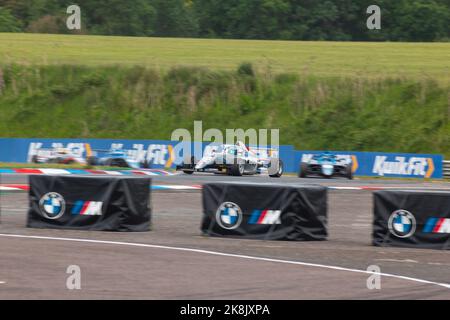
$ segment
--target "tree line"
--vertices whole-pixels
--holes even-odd
[[[138,36],[169,37],[228,38],[237,39],[304,40],[364,41],[450,41],[450,0],[246,0],[80,0],[73,2],[65,0],[0,0],[0,32],[79,33],[84,34]],[[68,16],[65,9],[73,3],[81,8],[82,29],[78,31],[69,31],[65,23]],[[369,30],[366,23],[370,15],[366,11],[371,4],[381,7],[381,30]]]

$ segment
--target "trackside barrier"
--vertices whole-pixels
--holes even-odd
[[[443,161],[443,176],[446,178],[450,178],[450,161]]]
[[[44,155],[52,149],[62,147],[70,149],[74,155],[83,158],[92,150],[107,150],[114,148],[127,150],[129,157],[138,163],[145,162],[149,163],[153,169],[174,168],[183,161],[183,155],[178,141],[146,140],[76,139],[34,139],[0,138],[0,162],[13,162],[26,163],[31,161],[35,155]],[[337,151],[331,152],[347,159],[352,162],[354,176],[406,178],[430,178],[439,179],[443,177],[443,155],[427,154],[414,154],[394,153]],[[290,145],[283,145],[278,148],[278,153],[284,164],[284,171],[288,173],[298,173],[300,162],[310,159],[313,155],[324,151],[297,151]],[[200,151],[208,146],[208,143],[195,143],[195,149]],[[446,174],[450,174],[449,166],[446,161]],[[190,147],[194,146],[188,142]]]
[[[295,240],[300,241],[317,240],[327,240],[327,188],[319,186],[295,186],[227,183],[205,184],[202,191],[203,199],[203,217],[201,229],[205,235],[238,237],[250,239],[277,240]]]
[[[151,216],[149,186],[151,182],[151,178],[121,177],[100,177],[42,175],[29,177],[30,191],[30,205],[28,216],[27,227],[36,228],[70,229],[81,230],[110,231],[149,231]]]
[[[382,177],[401,178],[430,178],[439,179],[443,177],[443,155],[423,154],[390,153],[374,152],[358,152],[336,151],[331,153],[347,160],[352,163],[354,176]],[[295,151],[294,162],[298,164],[302,161],[307,161],[315,154],[321,153],[323,151]]]
[[[394,190],[387,190],[374,192],[374,210],[373,243],[376,246],[389,246],[423,248],[450,250],[450,192]]]

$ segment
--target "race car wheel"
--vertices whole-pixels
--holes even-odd
[[[245,170],[244,164],[237,164],[233,165],[230,171],[231,175],[234,176],[242,176],[244,173],[244,168]]]
[[[96,157],[92,156],[91,156],[87,158],[87,164],[91,166],[93,166],[97,165],[98,161]]]
[[[300,165],[298,176],[301,178],[306,178],[307,174],[308,166],[307,164],[302,162]]]
[[[278,160],[278,169],[276,173],[277,174],[271,175],[269,175],[270,177],[275,178],[280,178],[282,176],[283,172],[284,169],[282,160]]]
[[[353,165],[351,164],[350,163],[347,167],[347,177],[349,180],[353,180],[353,173],[352,169]]]
[[[128,168],[129,166],[127,162],[123,159],[118,159],[113,158],[105,160],[104,165],[109,167],[113,167]]]
[[[37,155],[34,155],[31,160],[32,163],[38,163],[38,159]]]
[[[194,173],[195,163],[196,165],[196,160],[194,156],[192,156],[191,159],[191,163],[189,164],[185,164],[183,163],[184,170],[182,170],[184,174],[192,175]]]
[[[151,167],[149,161],[145,160],[144,161],[140,163],[140,167],[146,169],[150,168]]]

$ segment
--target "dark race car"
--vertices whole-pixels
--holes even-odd
[[[301,178],[305,178],[311,176],[319,176],[327,178],[336,177],[344,177],[349,179],[353,179],[353,173],[352,169],[353,165],[352,161],[345,158],[341,158],[336,155],[329,153],[323,153],[314,155],[306,162],[301,161],[298,176]]]

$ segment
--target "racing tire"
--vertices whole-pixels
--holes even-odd
[[[88,157],[86,161],[88,165],[93,166],[97,165],[98,161],[96,157],[92,156],[91,156],[89,157]]]
[[[150,167],[150,163],[146,160],[144,160],[144,161],[140,163],[140,167],[144,169],[149,169]]]
[[[353,180],[353,173],[352,169],[353,165],[351,164],[350,163],[347,167],[347,177],[349,180]]]
[[[278,162],[278,168],[277,173],[273,175],[269,175],[270,177],[275,178],[280,178],[282,175],[284,170],[284,166],[282,160],[279,159]]]
[[[32,163],[39,163],[38,160],[38,159],[37,155],[34,155],[31,160]]]
[[[244,168],[245,170],[244,164],[236,164],[232,166],[230,172],[232,176],[242,176],[244,173]]]
[[[52,158],[51,163],[49,160],[49,163],[60,164],[64,164],[63,162],[63,158],[57,157],[59,158],[53,159]]]
[[[192,175],[194,172],[196,160],[194,156],[192,156],[191,159],[191,163],[186,165],[186,164],[183,163],[183,167],[186,168],[182,170],[184,174]],[[186,169],[187,166],[190,169]]]
[[[112,159],[107,159],[104,164],[105,166],[112,167],[124,168],[128,168],[130,167],[128,163],[123,159],[119,158],[110,158]]]
[[[300,165],[299,172],[298,174],[299,178],[306,178],[307,176],[307,171],[308,167],[307,164],[302,162]]]

